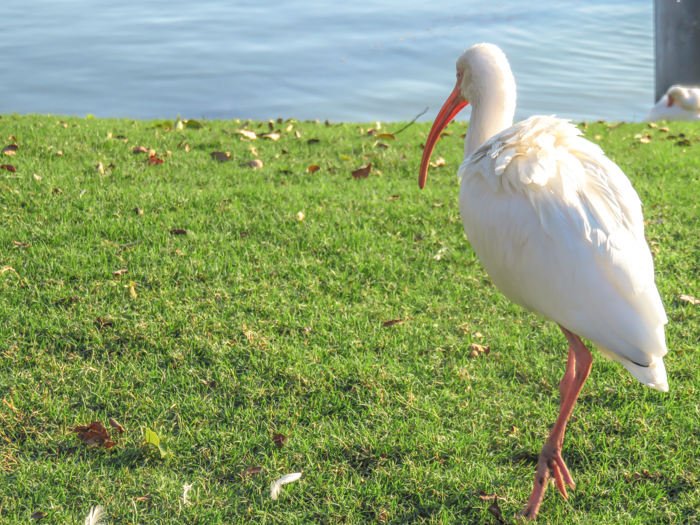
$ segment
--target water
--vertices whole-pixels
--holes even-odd
[[[0,113],[37,113],[154,118],[238,118],[267,119],[271,118],[328,119],[332,121],[409,120],[429,105],[430,109],[421,120],[432,119],[454,85],[454,63],[461,52],[474,43],[489,42],[500,45],[510,60],[518,86],[517,120],[536,114],[552,114],[576,120],[641,120],[653,103],[653,13],[651,0],[574,0],[550,2],[514,0],[478,1],[354,0],[350,2],[315,0],[263,1],[183,0],[21,0],[0,6]]]

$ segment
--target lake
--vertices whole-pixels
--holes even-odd
[[[407,121],[429,106],[421,120],[432,120],[454,86],[455,62],[462,51],[475,43],[490,42],[499,45],[509,58],[518,86],[517,121],[533,114],[551,114],[575,120],[641,120],[653,103],[653,9],[651,1],[594,0],[541,2],[524,0],[431,2],[406,0],[335,2],[319,0],[290,0],[285,2],[200,0],[193,2],[170,0],[24,0],[4,3],[0,25],[0,113],[31,113],[128,118],[229,118],[254,119],[289,118],[340,121]]]

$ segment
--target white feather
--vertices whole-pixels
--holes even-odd
[[[296,481],[302,477],[302,473],[291,473],[281,477],[273,482],[270,487],[270,496],[273,500],[277,499],[280,493],[282,485]]]
[[[91,508],[91,509],[85,520],[85,525],[102,525],[104,517],[104,508],[98,505]]]
[[[187,497],[188,493],[192,487],[194,483],[190,483],[192,484],[184,484],[183,487],[183,504],[187,504]]]

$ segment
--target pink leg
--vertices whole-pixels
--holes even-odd
[[[526,506],[520,516],[535,520],[538,511],[546,489],[547,481],[552,477],[565,500],[567,496],[565,484],[575,488],[573,480],[561,456],[564,434],[575,403],[590,372],[592,361],[592,357],[590,352],[579,337],[560,326],[570,345],[566,371],[559,385],[561,396],[560,409],[559,414],[547,440],[540,453],[533,490]]]

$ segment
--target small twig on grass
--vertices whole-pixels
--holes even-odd
[[[429,107],[426,107],[425,110],[420,113],[411,121],[399,131],[392,133],[395,135],[400,133],[412,125],[417,119],[428,111]]]

